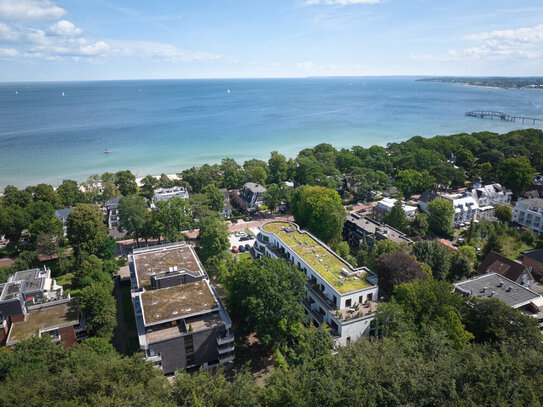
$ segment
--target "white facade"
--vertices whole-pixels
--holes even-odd
[[[543,198],[533,198],[531,199],[519,200],[516,204],[513,213],[513,221],[521,225],[532,229],[539,234],[543,232]]]
[[[186,188],[179,186],[170,188],[162,188],[154,190],[154,200],[155,204],[160,201],[166,201],[173,198],[178,197],[184,199],[189,199],[189,194]]]
[[[473,187],[462,195],[465,197],[471,197],[475,199],[480,207],[488,206],[494,204],[494,203],[507,205],[511,203],[512,192],[506,189],[497,183],[483,186],[477,183]]]
[[[355,275],[359,274],[361,279],[365,279],[369,287],[345,293],[340,293],[322,276],[301,257],[297,254],[274,233],[264,231],[261,226],[255,247],[256,253],[271,258],[284,258],[300,268],[308,276],[307,291],[307,297],[302,303],[308,315],[308,320],[319,326],[325,321],[332,330],[332,334],[338,345],[346,345],[349,341],[353,341],[360,337],[369,337],[376,328],[373,322],[377,305],[378,293],[377,277],[366,267],[355,269],[333,252],[330,248],[313,236],[306,232],[321,245],[345,264],[345,272]],[[291,226],[299,229],[296,224],[290,222]],[[354,311],[358,304],[358,312]],[[280,253],[278,249],[285,252]]]
[[[453,218],[452,227],[457,228],[469,224],[471,221],[476,219],[479,208],[477,201],[472,197],[468,197],[454,198],[446,197],[452,200],[455,212]]]

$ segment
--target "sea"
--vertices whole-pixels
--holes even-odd
[[[299,150],[326,142],[338,148],[360,145],[366,147],[402,141],[415,136],[427,137],[465,132],[489,131],[502,133],[521,128],[542,127],[542,122],[536,125],[466,117],[465,110],[493,110],[515,115],[543,118],[543,90],[501,89],[464,86],[457,84],[416,81],[414,77],[351,77],[347,78],[168,80],[19,83],[0,83],[0,192],[7,184],[22,187],[43,182],[57,185],[64,179],[85,180],[89,175],[129,168],[137,176],[178,172],[189,167],[220,162],[223,157],[232,157],[241,162],[253,158],[268,160],[270,151],[275,150],[294,158]]]

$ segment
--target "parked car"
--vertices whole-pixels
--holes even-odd
[[[243,252],[242,253],[246,251],[246,248],[242,245],[240,245],[239,248],[239,252]]]
[[[248,236],[249,239],[254,239],[255,237],[251,232]]]
[[[234,218],[232,219],[231,220],[232,225],[233,224],[237,224],[238,222],[238,220]]]
[[[232,252],[234,253],[238,253],[239,251],[238,247],[237,246],[233,246],[232,248]]]
[[[250,237],[246,236],[243,236],[239,238],[239,241],[245,241],[250,240]]]
[[[249,244],[245,244],[245,249],[248,251],[250,251],[251,247]]]
[[[251,218],[247,216],[243,218],[244,221],[249,222],[251,221]]]

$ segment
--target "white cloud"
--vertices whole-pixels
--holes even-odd
[[[438,55],[412,55],[411,59],[418,60],[453,61],[470,60],[480,60],[484,59],[493,60],[508,60],[517,58],[530,59],[543,58],[543,24],[532,27],[504,30],[499,30],[468,35],[462,38],[465,41],[476,43],[473,46],[462,49],[450,49],[446,54]]]
[[[4,58],[6,57],[10,58],[14,57],[18,55],[18,51],[16,49],[10,48],[0,48],[0,58]]]
[[[305,3],[307,5],[339,5],[346,6],[344,5],[365,4],[374,4],[381,3],[385,0],[306,0]]]
[[[77,36],[82,34],[83,30],[77,27],[69,21],[65,20],[61,20],[56,23],[49,28],[49,31],[51,34],[63,36]]]
[[[32,21],[55,20],[60,18],[66,14],[66,10],[57,6],[52,2],[48,0],[0,0],[0,19],[6,21]]]

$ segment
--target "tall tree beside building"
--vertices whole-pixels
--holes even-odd
[[[231,158],[224,158],[221,163],[221,169],[224,174],[224,180],[225,186],[228,190],[241,188],[244,182],[245,175],[242,167],[237,163],[235,159]]]
[[[497,169],[497,176],[500,183],[511,190],[516,198],[524,191],[529,188],[532,182],[535,170],[531,165],[529,160],[523,156],[517,156],[519,157],[514,157],[503,160]]]
[[[152,199],[154,190],[158,188],[159,182],[155,177],[151,175],[146,175],[141,181],[141,191],[146,198],[148,199]]]
[[[216,211],[221,211],[224,207],[224,202],[225,196],[220,190],[220,189],[213,184],[209,184],[202,188],[201,192],[206,196],[209,201],[209,206],[211,210]]]
[[[160,201],[156,204],[157,208],[157,220],[162,224],[163,236],[167,241],[174,242],[179,240],[183,240],[187,237],[183,235],[182,231],[187,230],[191,227],[192,221],[190,204],[184,198],[176,197],[165,201]]]
[[[433,188],[436,181],[434,177],[425,170],[421,172],[413,169],[407,169],[405,170],[398,171],[395,184],[401,191],[405,197],[409,197],[413,194],[417,193],[421,193],[427,190],[431,190]]]
[[[136,195],[129,195],[120,199],[119,204],[119,227],[135,238],[139,248],[139,240],[142,236],[146,220],[147,205],[143,197]]]
[[[117,324],[116,319],[116,307],[115,300],[109,288],[99,283],[96,283],[84,288],[81,293],[80,300],[81,308],[87,320],[87,327],[91,335],[103,338],[109,340],[113,337],[113,330]]]
[[[402,205],[402,202],[398,199],[395,203],[390,212],[384,215],[382,219],[382,222],[405,233],[407,230],[409,222],[406,215]]]
[[[138,188],[135,175],[132,174],[130,170],[123,170],[115,173],[114,177],[114,181],[115,185],[123,196],[126,196],[135,194],[138,192]]]
[[[228,256],[230,244],[228,239],[229,233],[226,223],[222,218],[214,214],[202,217],[199,223],[199,235],[200,247],[199,254],[203,261],[210,263],[215,263],[222,260]]]
[[[270,175],[269,176],[269,182],[278,184],[287,180],[288,172],[288,165],[285,156],[281,154],[276,151],[272,151],[268,163]]]
[[[277,207],[281,201],[282,193],[280,187],[276,184],[268,185],[266,193],[264,197],[264,202],[270,211],[274,212]]]
[[[512,213],[511,209],[507,206],[503,205],[504,206],[500,206],[495,209],[495,217],[500,221],[504,223],[510,223],[512,220]]]
[[[63,207],[69,207],[74,206],[79,203],[83,203],[86,202],[86,198],[83,192],[79,188],[78,182],[71,180],[64,180],[61,184],[57,189],[57,193],[60,198]]]
[[[425,241],[415,242],[412,246],[412,251],[418,261],[428,264],[432,270],[432,273],[435,279],[440,280],[444,280],[447,276],[449,272],[451,261],[451,255],[448,248],[440,242],[436,240],[433,241],[427,240]]]
[[[445,198],[439,197],[430,202],[429,202],[427,206],[430,213],[428,221],[429,223],[429,230],[438,236],[448,236],[452,234],[452,225],[454,213],[454,209],[452,201]]]
[[[429,226],[428,219],[428,215],[424,213],[417,213],[414,218],[409,225],[409,232],[411,236],[418,236],[425,237],[428,233]]]
[[[406,253],[397,253],[395,254],[384,254],[377,258],[375,265],[375,270],[378,276],[379,290],[387,296],[391,296],[395,286],[402,283],[406,283],[416,279],[425,279],[427,276],[422,272],[421,265],[414,259]]]
[[[103,242],[107,235],[107,231],[104,222],[104,216],[97,206],[90,204],[80,204],[69,214],[67,221],[67,237],[74,250],[75,255],[79,258],[83,255],[97,254]]]
[[[344,223],[346,218],[346,214],[342,204],[338,193],[334,190],[328,188],[317,186],[302,186],[295,190],[291,200],[291,207],[296,221],[301,227],[306,227],[316,236],[325,242],[330,244],[340,241]]]

